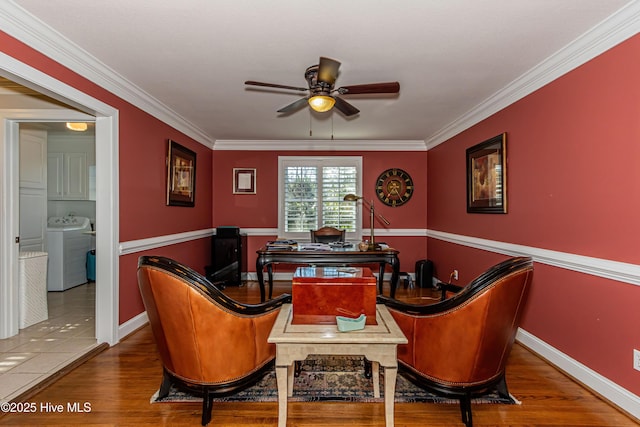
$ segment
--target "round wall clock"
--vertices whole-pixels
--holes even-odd
[[[407,202],[412,196],[414,189],[413,181],[410,175],[402,169],[392,168],[381,173],[376,182],[376,193],[380,201],[386,205],[393,207],[401,206]]]

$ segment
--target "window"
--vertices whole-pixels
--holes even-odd
[[[279,237],[304,240],[309,238],[309,231],[328,226],[346,230],[347,238],[356,239],[360,235],[361,217],[358,203],[343,201],[344,195],[351,193],[361,195],[361,181],[362,157],[336,156],[334,157],[279,157]]]

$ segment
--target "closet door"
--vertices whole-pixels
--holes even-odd
[[[19,135],[19,210],[20,222],[19,226],[20,240],[20,251],[32,251],[43,252],[45,247],[47,212],[47,136],[46,131],[21,129]]]

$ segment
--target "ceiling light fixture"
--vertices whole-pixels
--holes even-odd
[[[88,126],[87,127],[87,123],[79,122],[66,122],[66,127],[71,130],[74,131],[82,132],[87,130]]]
[[[312,109],[318,112],[326,112],[332,109],[336,101],[333,97],[325,95],[316,95],[309,98],[308,103]]]

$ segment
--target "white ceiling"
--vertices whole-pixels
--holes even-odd
[[[369,140],[432,140],[488,102],[572,42],[590,33],[630,1],[624,0],[327,0],[321,2],[302,0],[99,0],[14,0],[19,5],[70,40],[128,82],[145,91],[213,140],[295,140],[320,139]],[[362,112],[348,119],[336,111],[311,115],[308,108],[283,117],[275,111],[301,97],[299,93],[244,87],[245,79],[305,87],[304,70],[317,62],[320,55],[343,62],[336,86],[392,81],[400,81],[401,88],[399,96],[344,96]]]

